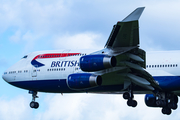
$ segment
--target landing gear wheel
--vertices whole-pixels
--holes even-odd
[[[171,108],[174,110],[176,110],[178,107],[178,105],[176,104]]]
[[[39,107],[39,103],[37,102],[32,101],[30,104],[30,107],[33,108],[37,109]]]
[[[125,99],[129,99],[130,97],[130,96],[129,92],[125,92],[123,95],[124,100]]]
[[[32,101],[30,104],[31,109],[32,108],[35,108],[36,104],[36,102]]]
[[[39,108],[39,103],[37,102],[35,102],[35,108],[34,106],[35,109]]]
[[[178,99],[177,95],[174,95],[174,102],[177,103],[178,103]]]
[[[169,108],[165,107],[162,108],[162,113],[165,114],[170,115],[172,112],[173,111]]]
[[[133,100],[128,100],[127,103],[128,106],[132,106]]]
[[[137,101],[135,100],[128,100],[127,103],[128,106],[135,107],[137,106]]]
[[[137,101],[135,100],[133,100],[132,107],[136,107],[137,105]]]

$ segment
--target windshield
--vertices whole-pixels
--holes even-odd
[[[29,56],[27,55],[26,55],[21,59],[26,58]]]

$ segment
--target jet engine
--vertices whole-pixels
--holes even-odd
[[[97,86],[100,86],[102,83],[102,77],[98,75],[95,75],[87,73],[73,73],[75,74],[70,74],[68,77],[67,82],[67,86],[68,84],[69,88],[74,89],[85,89]]]
[[[80,66],[81,70],[88,72],[98,71],[101,70],[112,67],[115,67],[117,62],[115,57],[114,56],[98,55],[85,55],[87,56],[82,56],[80,59]]]

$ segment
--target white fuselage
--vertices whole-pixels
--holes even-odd
[[[77,52],[63,51],[65,52],[59,51],[41,51],[39,52],[35,52],[31,53],[24,57],[18,62],[4,72],[3,77],[7,82],[15,86],[26,89],[30,90],[30,89],[45,92],[77,92],[77,91],[70,90],[66,84],[67,76],[73,73],[83,73],[79,66],[79,59],[81,56],[89,54],[91,52]],[[180,59],[178,56],[180,53],[180,51],[168,51],[164,52],[147,52],[146,55],[146,69],[163,88],[166,89],[166,85],[172,85],[176,84],[176,90],[172,90],[175,91],[180,90],[180,82],[178,77],[180,76]],[[112,79],[113,82],[114,83],[106,84],[106,88],[95,89],[91,91],[94,91],[98,92],[118,91],[118,87],[120,88],[119,90],[123,90],[123,82],[116,82],[117,79],[113,78]],[[174,87],[172,86],[169,88],[167,89],[171,89]],[[38,65],[39,63],[39,66],[35,66]],[[109,87],[108,89],[108,85],[109,84]],[[66,87],[63,86],[65,85]]]

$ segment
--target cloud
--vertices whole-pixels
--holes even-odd
[[[0,101],[1,105],[0,110],[0,119],[5,120],[22,120],[26,118],[27,116],[27,118],[30,117],[29,114],[31,110],[29,111],[28,107],[26,106],[27,102],[27,99],[25,97],[21,96],[17,96],[16,98],[10,100],[6,100],[8,99],[1,96]]]
[[[164,118],[162,119],[167,120],[173,117],[175,118],[179,118],[178,111],[173,111],[172,115],[168,116],[164,115],[162,115],[161,110],[160,108],[153,108],[147,107],[144,103],[144,95],[135,95],[135,99],[138,101],[138,105],[136,108],[128,107],[126,104],[126,100],[122,99],[122,95],[110,95],[92,94],[88,94],[83,93],[79,94],[64,94],[62,97],[60,94],[56,95],[47,95],[45,98],[44,105],[46,105],[44,112],[40,113],[37,115],[39,119],[40,120],[50,120],[48,119],[57,120],[61,119],[70,120],[76,120],[83,119],[90,120],[94,119],[99,120],[107,120],[111,119],[115,120],[134,119],[145,120],[143,119],[150,120],[155,119],[159,119]]]
[[[104,38],[100,35],[102,34],[98,34],[90,32],[83,32],[85,33],[81,33],[73,35],[67,34],[63,36],[55,38],[53,39],[56,39],[54,43],[55,48],[58,49],[101,49],[102,47],[98,46],[97,42],[102,40],[100,39]]]
[[[21,31],[19,30],[17,31],[16,31],[14,35],[10,37],[10,40],[14,42],[17,42],[21,40]]]
[[[145,3],[147,5],[145,10],[140,19],[140,36],[142,36],[141,43],[142,41],[147,44],[150,41],[155,44],[150,44],[148,48],[148,46],[146,46],[149,50],[153,48],[153,50],[160,50],[158,49],[165,50],[174,50],[179,49],[179,46],[178,45],[180,36],[178,33],[180,25],[176,22],[180,20],[180,16],[177,14],[180,14],[180,13],[176,11],[180,11],[180,9],[178,6],[180,3],[180,1],[172,1],[174,2],[167,1],[163,2],[151,1],[144,1],[144,5]]]
[[[53,38],[61,38],[65,37],[74,36],[77,34],[83,34],[87,31],[91,31],[91,33],[96,34],[100,33],[103,38],[97,42],[103,43],[100,45],[104,46],[105,42],[107,39],[112,29],[113,24],[127,16],[133,10],[139,6],[145,6],[146,8],[140,20],[141,24],[140,28],[141,30],[140,35],[145,37],[142,37],[141,41],[151,41],[155,47],[153,49],[156,50],[163,49],[177,49],[180,47],[176,44],[178,41],[179,35],[177,31],[180,26],[175,22],[169,22],[172,21],[176,21],[180,20],[180,17],[176,16],[174,11],[179,11],[178,2],[179,1],[173,2],[164,1],[163,3],[155,1],[144,1],[138,0],[135,4],[126,6],[127,3],[116,0],[114,2],[106,1],[95,1],[97,2],[89,1],[81,1],[83,0],[73,1],[57,0],[49,2],[50,1],[36,1],[34,0],[30,1],[24,0],[10,1],[1,2],[0,7],[0,21],[1,19],[0,28],[1,26],[0,34],[8,31],[10,40],[16,42],[22,42],[27,33],[31,33],[31,37],[27,40],[35,40],[31,42],[32,45],[28,48],[33,48],[36,42],[43,38],[47,43],[51,41],[51,42],[58,41]],[[149,51],[153,47],[145,46]],[[25,47],[26,51],[33,51],[26,48],[29,47]],[[27,41],[24,46],[30,45]],[[93,44],[98,44],[95,40]],[[56,45],[55,49],[58,48]],[[173,29],[173,33],[171,32]]]
[[[1,27],[5,29],[0,29],[3,30],[13,26],[14,27],[16,28],[17,27],[22,30],[31,29],[32,29],[37,32],[37,31],[40,32],[41,30],[45,32],[47,30],[49,31],[51,27],[52,27],[58,24],[58,25],[63,23],[59,22],[68,14],[68,2],[62,1],[48,2],[44,2],[43,0],[43,3],[33,0],[32,1],[28,1],[16,0],[18,1],[13,1],[1,2],[0,8],[1,12],[1,14],[0,15],[2,20]]]
[[[161,109],[159,108],[155,108],[147,107],[144,103],[144,95],[135,95],[135,99],[138,101],[138,105],[136,108],[128,107],[126,104],[126,100],[122,99],[122,95],[114,94],[116,95],[110,94],[92,94],[81,93],[77,94],[64,94],[63,96],[60,94],[39,94],[39,99],[36,100],[40,102],[40,107],[36,110],[32,110],[29,106],[29,100],[24,96],[18,96],[10,100],[6,98],[1,97],[0,100],[1,105],[0,112],[0,119],[7,120],[9,120],[13,118],[15,120],[33,120],[31,119],[38,120],[62,120],[60,119],[67,120],[85,120],[83,119],[90,120],[94,119],[99,120],[107,120],[111,119],[115,120],[134,119],[142,120],[147,119],[145,120],[160,119],[166,120],[173,119],[179,119],[180,117],[178,110],[173,112],[170,116],[164,115],[161,113]]]
[[[7,60],[4,58],[0,58],[0,64],[1,68],[7,66],[8,64]]]

